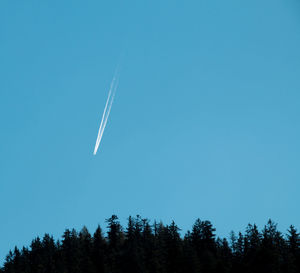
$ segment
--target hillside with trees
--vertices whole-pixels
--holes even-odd
[[[3,266],[0,270],[1,273],[261,273],[293,273],[300,272],[300,238],[295,226],[291,226],[285,235],[277,230],[277,225],[269,220],[262,230],[258,230],[257,226],[249,224],[244,233],[231,233],[228,239],[216,237],[216,231],[210,221],[203,221],[197,219],[191,229],[184,236],[180,236],[180,229],[173,221],[169,226],[157,221],[150,225],[150,220],[139,217],[129,217],[127,227],[122,227],[117,216],[113,216],[106,220],[107,226],[107,232],[104,236],[100,225],[92,235],[85,226],[79,231],[66,229],[61,240],[55,241],[53,237],[46,233],[43,238],[36,237],[31,243],[30,247],[16,248],[8,253]]]

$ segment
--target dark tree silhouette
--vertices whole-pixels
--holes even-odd
[[[105,260],[105,254],[107,251],[107,243],[102,233],[101,226],[100,228],[99,224],[93,236],[93,240],[91,258],[94,265],[94,268],[95,272],[100,273],[104,273],[108,271],[106,271]]]
[[[183,238],[180,234],[180,229],[173,220],[170,225],[165,225],[161,222],[155,222],[152,226],[149,220],[139,216],[129,217],[125,230],[121,225],[117,216],[114,215],[107,220],[107,234],[105,237],[99,225],[92,236],[85,226],[79,231],[67,229],[62,236],[62,240],[56,242],[52,236],[46,233],[42,239],[38,237],[32,240],[29,248],[24,247],[20,250],[16,247],[7,255],[0,273],[148,273],[266,273],[300,273],[300,236],[295,227],[291,225],[285,236],[277,230],[277,225],[270,219],[260,232],[256,225],[248,224],[244,233],[240,232],[236,235],[231,231],[229,243],[226,238],[216,238],[215,229],[209,221],[196,220],[191,231],[187,231]]]

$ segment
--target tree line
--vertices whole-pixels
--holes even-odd
[[[78,232],[74,229],[65,231],[61,240],[55,241],[53,237],[46,233],[43,238],[36,237],[31,243],[30,247],[16,248],[9,252],[1,269],[0,273],[148,273],[267,273],[293,273],[300,272],[300,237],[294,226],[290,226],[286,234],[281,233],[274,222],[270,220],[260,232],[255,224],[248,224],[244,233],[231,233],[228,239],[216,237],[216,230],[210,222],[197,219],[192,227],[191,231],[187,231],[185,235],[181,237],[179,227],[174,222],[165,226],[161,221],[150,224],[149,220],[138,216],[128,218],[127,226],[123,228],[120,223],[117,216],[113,216],[106,220],[108,232],[104,235],[99,225],[92,235],[85,226]]]

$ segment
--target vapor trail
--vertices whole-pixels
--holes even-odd
[[[111,83],[109,91],[107,100],[105,106],[101,121],[97,137],[96,142],[95,148],[94,150],[94,154],[96,154],[99,144],[99,142],[102,130],[104,120],[105,120],[106,113],[112,91],[115,79],[115,77],[114,77]]]
[[[116,91],[118,84],[118,79],[113,89],[111,95],[112,93],[112,95],[109,106],[107,112],[102,128],[99,139],[98,147],[100,144],[100,142],[102,138],[103,133],[107,123],[109,115],[110,115],[111,108],[113,103]]]
[[[101,121],[99,129],[95,146],[94,151],[94,155],[96,155],[97,151],[101,141],[104,130],[106,126],[107,122],[110,112],[114,98],[117,86],[115,83],[117,77],[115,75],[111,83],[109,91],[107,100],[105,106]]]

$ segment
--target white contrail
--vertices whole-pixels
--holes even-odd
[[[111,83],[109,91],[107,100],[105,106],[101,121],[97,137],[96,142],[95,148],[94,150],[94,154],[96,154],[99,144],[100,137],[103,125],[103,123],[105,119],[107,109],[110,99],[110,98],[112,91],[115,79],[115,77],[114,77]]]
[[[112,93],[112,95],[109,106],[107,112],[102,128],[101,133],[99,139],[99,144],[97,145],[100,145],[100,142],[102,138],[103,133],[105,129],[111,109],[114,99],[116,90],[118,85],[118,79],[113,89],[111,95]]]
[[[96,144],[94,150],[94,154],[96,154],[99,144],[100,137],[102,129],[104,119],[105,119],[106,112],[107,108],[110,98],[113,85],[114,81],[114,78],[113,81],[112,81],[108,95],[108,96],[105,106],[104,111],[102,117],[101,123],[99,129],[96,141]]]
[[[101,121],[99,129],[95,146],[94,151],[94,155],[96,155],[97,151],[101,141],[104,130],[106,126],[107,122],[110,112],[114,98],[117,86],[117,83],[115,86],[116,77],[115,75],[111,83],[109,91],[107,100],[105,106]]]

